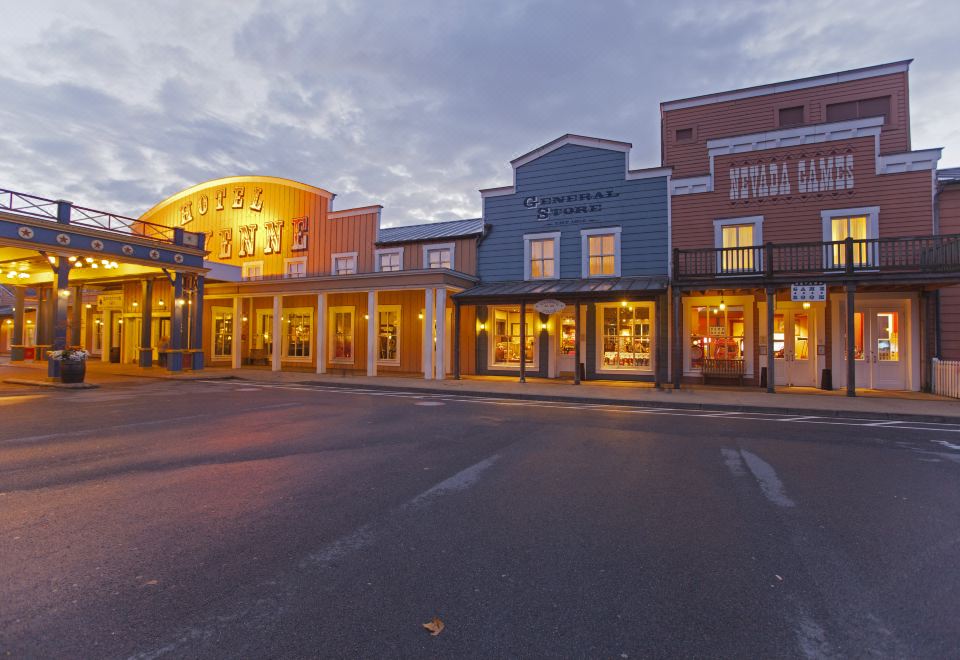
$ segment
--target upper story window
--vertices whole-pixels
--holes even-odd
[[[884,117],[885,123],[889,123],[891,96],[884,96],[867,99],[828,104],[826,108],[826,122],[832,122],[880,116]]]
[[[846,246],[844,242],[848,237],[854,240],[852,260],[855,267],[868,267],[877,263],[877,246],[874,239],[878,238],[878,225],[879,207],[864,207],[860,208],[821,211],[823,227],[823,240],[827,243],[825,259],[827,268],[841,268],[846,266],[847,262]]]
[[[285,270],[284,275],[288,278],[301,278],[306,276],[307,257],[299,257],[297,258],[284,259],[284,266]]]
[[[246,262],[242,264],[242,279],[247,280],[260,280],[263,276],[263,261],[257,261],[255,262]]]
[[[581,230],[582,252],[582,277],[619,277],[621,272],[620,245],[620,227]]]
[[[783,128],[795,126],[799,126],[804,124],[804,106],[799,106],[784,108],[780,108],[778,112],[779,126]]]
[[[560,237],[560,232],[539,234],[524,235],[524,279],[528,280],[545,279],[557,279],[559,275],[559,262],[558,257]]]
[[[759,246],[762,245],[762,216],[747,217],[718,220],[714,222],[715,246],[720,249],[718,260],[718,271],[724,273],[732,273],[759,270],[762,257]]]
[[[693,141],[694,137],[694,133],[693,128],[683,128],[681,129],[676,129],[675,134],[675,141],[679,143],[685,142],[689,142]]]
[[[402,270],[403,248],[398,248],[376,250],[376,268],[377,272],[392,272]]]
[[[425,267],[431,269],[453,269],[454,265],[453,257],[454,253],[454,243],[448,243],[442,244],[425,245],[423,248],[423,262]]]
[[[332,266],[331,270],[333,275],[349,275],[356,274],[357,270],[357,252],[350,253],[340,253],[332,255]]]

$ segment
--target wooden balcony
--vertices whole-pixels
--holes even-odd
[[[673,249],[673,279],[679,283],[707,282],[712,280],[757,281],[779,282],[804,279],[853,281],[902,279],[906,281],[960,280],[960,234],[929,236],[885,238],[860,240],[848,239],[835,242],[773,243],[757,246],[731,248]]]

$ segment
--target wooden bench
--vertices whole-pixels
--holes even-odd
[[[703,358],[702,373],[704,384],[710,379],[727,380],[736,380],[739,385],[743,385],[744,375],[744,359],[727,359]]]

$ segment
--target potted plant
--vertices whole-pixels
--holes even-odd
[[[88,352],[82,349],[76,348],[70,348],[66,349],[48,352],[49,358],[59,361],[60,365],[60,374],[61,382],[66,383],[80,383],[84,382],[86,360],[88,356]]]

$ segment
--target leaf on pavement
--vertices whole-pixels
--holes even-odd
[[[434,617],[430,622],[422,624],[424,628],[428,630],[432,636],[437,636],[445,629],[445,625],[438,617]]]

